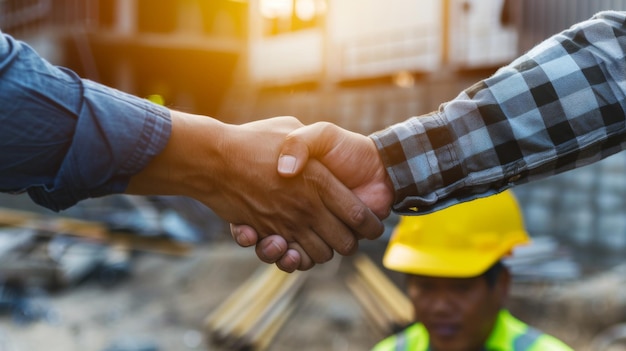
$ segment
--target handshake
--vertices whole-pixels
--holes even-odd
[[[414,117],[366,137],[324,122],[305,126],[293,117],[278,117],[240,125],[227,124],[213,118],[158,108],[142,100],[77,77],[46,62],[27,46],[0,32],[0,78],[4,85],[0,95],[14,104],[3,104],[0,113],[3,122],[0,169],[0,192],[28,192],[35,201],[56,211],[86,198],[120,192],[141,195],[183,195],[199,200],[232,225],[231,234],[240,246],[255,246],[259,258],[286,271],[303,270],[331,259],[335,251],[346,256],[356,251],[360,238],[373,239],[383,234],[382,221],[393,206],[397,211],[426,213],[480,197],[493,195],[516,185],[558,174],[599,160],[626,148],[626,119],[623,74],[626,70],[624,55],[625,12],[607,11],[552,37],[481,82],[476,83],[429,115]],[[23,129],[25,124],[38,127]]]
[[[190,196],[202,202],[222,218],[231,223],[231,234],[240,246],[256,246],[256,254],[263,262],[274,263],[283,271],[305,270],[331,259],[335,251],[343,255],[350,255],[357,249],[359,239],[375,239],[383,233],[384,228],[381,220],[388,216],[394,199],[394,188],[373,140],[366,136],[348,131],[329,123],[322,122],[305,126],[294,117],[277,117],[239,125],[227,124],[207,117],[172,111],[172,134],[166,147],[143,171],[133,177],[126,192],[133,194],[149,194],[153,193]]]

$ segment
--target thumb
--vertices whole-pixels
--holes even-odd
[[[321,158],[332,149],[332,145],[329,145],[325,140],[324,135],[332,124],[325,122],[320,122],[297,129],[287,135],[281,149],[277,169],[279,174],[285,177],[291,177],[301,173],[310,157]]]

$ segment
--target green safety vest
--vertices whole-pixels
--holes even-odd
[[[573,349],[554,337],[543,333],[529,326],[515,318],[506,310],[501,310],[496,321],[495,327],[487,340],[483,349],[485,351],[573,351]],[[396,335],[391,336],[378,343],[371,351],[431,351],[428,333],[423,324],[419,323],[415,323]]]

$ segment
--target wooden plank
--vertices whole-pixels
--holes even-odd
[[[106,240],[107,236],[107,229],[105,225],[98,222],[81,220],[63,217],[47,216],[32,212],[16,210],[4,208],[0,208],[0,226],[5,226],[29,228],[38,230],[43,234],[64,234],[77,236],[99,240]]]
[[[289,274],[281,271],[273,265],[265,265],[258,270],[239,287],[230,297],[205,319],[205,328],[213,337],[216,342],[224,344],[233,349],[242,349],[263,350],[267,348],[271,341],[293,309],[294,299],[304,283],[308,275],[304,272],[296,272]]]
[[[280,273],[281,279],[274,281],[274,285],[269,293],[257,300],[257,304],[251,307],[247,316],[232,331],[233,335],[240,337],[245,337],[253,330],[257,329],[267,315],[271,314],[272,310],[284,300],[290,301],[291,295],[297,291],[304,281],[304,273],[297,271],[290,274],[280,271],[272,265],[273,268]]]
[[[247,303],[255,298],[257,290],[261,289],[271,278],[273,271],[267,266],[264,265],[259,267],[252,276],[245,281],[238,289],[216,309],[210,315],[205,318],[205,328],[212,333],[216,333],[220,330],[225,329],[227,324],[234,319],[237,315],[241,314]]]
[[[366,317],[371,323],[377,332],[381,335],[386,335],[390,333],[391,317],[385,309],[371,292],[365,282],[359,277],[352,277],[347,280],[346,283],[349,289],[354,295],[366,314]]]
[[[145,251],[176,256],[183,256],[188,254],[194,246],[189,243],[177,241],[163,236],[145,236],[135,233],[119,231],[113,232],[108,230],[105,224],[99,222],[82,220],[70,218],[41,215],[33,212],[14,210],[12,209],[0,208],[0,226],[4,226],[33,229],[38,231],[38,236],[47,235],[52,236],[61,234],[75,236],[91,240],[95,240],[105,242],[114,245],[122,245],[130,247],[134,250]]]
[[[227,335],[231,337],[238,338],[242,336],[246,326],[252,323],[250,321],[255,319],[255,316],[262,312],[266,304],[276,292],[285,279],[287,274],[279,270],[272,265],[268,265],[268,269],[270,272],[268,279],[260,286],[256,289],[253,290],[254,294],[254,298],[244,302],[239,302],[244,306],[240,313],[232,317],[224,326],[220,331],[223,336]]]
[[[106,240],[113,245],[125,246],[134,250],[150,252],[175,256],[183,256],[188,255],[193,248],[191,243],[182,242],[161,236],[152,237],[139,235],[135,233],[121,232],[109,232]]]
[[[280,313],[273,323],[269,323],[267,328],[261,330],[263,331],[259,334],[260,338],[255,338],[254,343],[257,351],[263,351],[269,349],[271,343],[275,337],[278,332],[293,313],[296,307],[292,304],[289,304],[285,311]]]
[[[361,255],[355,259],[355,266],[372,291],[388,309],[394,313],[394,319],[399,324],[409,323],[413,318],[413,305],[409,298],[365,255]]]

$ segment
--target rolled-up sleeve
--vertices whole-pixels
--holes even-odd
[[[151,159],[165,147],[171,132],[170,110],[145,100],[79,77],[72,71],[51,65],[26,44],[0,32],[0,130],[0,190],[4,192],[28,192],[35,202],[56,211],[67,208],[84,199],[122,192],[127,188],[130,177],[143,169]]]
[[[396,199],[394,210],[403,213],[427,213],[464,201],[493,194],[515,185],[543,178],[586,165],[623,150],[626,146],[626,12],[601,12],[594,17],[548,39],[523,56],[498,71],[491,77],[474,85],[430,115],[413,118],[372,135],[394,185]]]

